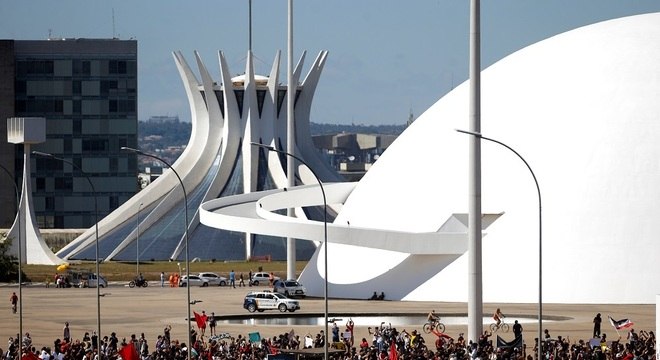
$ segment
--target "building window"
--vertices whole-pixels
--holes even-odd
[[[73,185],[73,181],[71,177],[58,177],[56,178],[55,179],[55,190],[72,191]]]
[[[63,170],[63,162],[54,159],[48,158],[36,158],[36,165],[37,169],[41,170],[45,170],[50,172],[61,171]]]
[[[73,122],[73,134],[76,135],[80,135],[82,132],[82,120],[80,119],[74,119]],[[75,100],[74,102],[74,111],[76,106],[76,102]],[[80,105],[80,101],[77,101],[79,103]]]
[[[108,150],[108,139],[83,139],[82,144],[82,150],[84,151],[107,152]]]
[[[37,177],[36,180],[36,190],[39,191],[44,191],[45,189],[45,178],[39,177]]]
[[[80,95],[82,91],[81,81],[79,80],[76,80],[72,81],[72,93],[75,95]]]
[[[91,62],[89,61],[83,61],[82,64],[82,74],[86,75],[90,75],[91,73]]]
[[[111,74],[126,74],[127,72],[127,63],[126,61],[118,60],[113,60],[109,61],[109,66],[108,73]]]
[[[55,207],[55,201],[54,197],[45,197],[45,210],[50,211],[54,211]]]
[[[63,142],[63,149],[64,153],[71,153],[72,151],[72,139],[68,138],[70,139],[64,139]]]

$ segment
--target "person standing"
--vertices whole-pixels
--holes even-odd
[[[17,313],[18,297],[16,293],[14,291],[10,297],[10,301],[11,305],[12,313],[15,314]]]
[[[65,321],[65,325],[63,329],[63,338],[67,343],[70,342],[71,336],[70,332],[69,323]]]
[[[252,278],[253,274],[252,269],[250,269],[248,277],[248,284],[251,288],[252,284]]]
[[[208,317],[209,328],[210,332],[210,336],[218,335],[216,333],[216,329],[217,321],[215,317],[215,313],[213,312],[212,312],[210,317]]]
[[[161,288],[164,287],[165,277],[165,273],[163,272],[161,272],[160,276]]]
[[[339,332],[339,328],[336,322],[333,322],[332,327],[332,340],[335,344],[336,343],[340,341]]]
[[[229,274],[229,278],[230,286],[233,286],[231,287],[235,288],[235,273],[233,268]]]
[[[516,339],[522,336],[522,333],[523,329],[521,325],[518,321],[519,320],[515,320],[513,327],[513,332]]]
[[[601,314],[599,313],[597,313],[593,320],[594,327],[593,328],[593,333],[592,338],[596,338],[600,337],[601,333],[601,321],[602,323]]]

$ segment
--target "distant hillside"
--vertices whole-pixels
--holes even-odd
[[[138,148],[148,153],[157,154],[170,164],[174,163],[184,150],[188,143],[190,138],[192,126],[190,122],[179,122],[178,119],[175,121],[167,121],[163,122],[155,121],[138,121]],[[312,136],[321,135],[330,135],[344,133],[376,134],[385,135],[398,135],[402,133],[406,125],[353,125],[322,124],[310,123],[310,129]],[[148,167],[154,166],[154,162],[151,158],[145,157],[138,157],[138,166],[142,172]]]
[[[320,124],[311,122],[310,126],[311,136],[344,133],[376,134],[391,135],[398,135],[402,133],[406,126],[402,124],[403,125],[357,125],[353,124],[349,125],[329,124]]]
[[[140,149],[147,151],[158,149],[162,149],[173,146],[182,146],[187,144],[189,140],[191,131],[191,123],[185,122],[169,122],[161,123],[155,122],[139,121],[138,128],[138,134],[140,141]],[[310,130],[312,135],[320,135],[344,133],[351,133],[374,134],[397,135],[401,134],[405,128],[405,125],[346,125],[310,123]]]

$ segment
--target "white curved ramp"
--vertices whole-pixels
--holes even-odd
[[[467,249],[467,216],[463,214],[453,214],[437,232],[409,232],[377,229],[353,226],[348,223],[327,223],[280,215],[276,211],[293,207],[324,206],[322,193],[317,184],[220,198],[204,203],[200,208],[200,221],[207,226],[235,231],[247,231],[267,235],[297,238],[321,243],[349,245],[380,251],[394,252],[412,256],[397,267],[375,277],[354,283],[350,283],[344,280],[335,280],[344,285],[334,288],[332,297],[359,298],[366,297],[365,289],[384,289],[382,285],[402,276],[404,270],[431,256],[434,266],[423,271],[430,271],[433,275],[464,253]],[[355,187],[356,183],[330,183],[323,186],[326,196],[327,204],[343,204]],[[416,288],[414,280],[393,293],[388,287],[389,298],[401,298]],[[314,273],[313,269],[318,259],[308,265],[303,276],[308,277],[320,277],[322,272]],[[306,281],[310,295],[322,296],[322,288],[310,285],[319,282]],[[494,222],[501,214],[484,214],[484,229]],[[342,259],[334,257],[331,263],[340,264]],[[327,225],[327,240],[324,226]]]

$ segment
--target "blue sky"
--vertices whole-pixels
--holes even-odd
[[[469,0],[422,0],[404,1],[382,0],[296,0],[294,4],[294,55],[296,63],[303,50],[307,51],[305,73],[320,50],[329,50],[329,56],[315,95],[311,121],[319,123],[346,124],[404,124],[411,108],[416,117],[468,77]],[[96,0],[0,0],[0,39],[45,39],[49,36],[72,38],[133,38],[138,40],[139,76],[139,119],[145,119],[153,115],[177,115],[189,122],[190,115],[186,96],[172,57],[172,51],[181,50],[189,63],[194,64],[193,51],[198,50],[214,78],[219,79],[217,53],[220,49],[227,56],[232,74],[243,73],[248,45],[248,0],[191,1],[171,0],[146,1]],[[482,67],[486,67],[517,50],[551,36],[582,26],[605,20],[637,14],[660,11],[660,2],[653,0],[482,0]],[[258,60],[255,65],[257,72],[267,75],[277,50],[282,50],[281,76],[286,80],[287,0],[253,0],[253,52]]]

